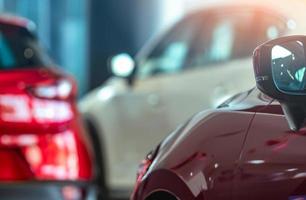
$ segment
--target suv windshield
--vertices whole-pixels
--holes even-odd
[[[12,69],[29,68],[45,66],[52,64],[49,58],[44,52],[41,48],[37,40],[27,29],[20,27],[5,24],[0,24],[0,70],[5,69]]]

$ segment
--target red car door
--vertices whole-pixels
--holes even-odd
[[[234,199],[263,200],[267,199],[280,200],[301,200],[306,199],[306,127],[297,132],[291,131],[278,103],[275,102],[256,114],[254,118],[241,153],[234,184]]]

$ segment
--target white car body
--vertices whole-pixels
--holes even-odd
[[[251,60],[251,53],[249,56],[227,60],[219,63],[207,64],[175,73],[167,73],[146,77],[135,76],[133,85],[129,85],[125,78],[112,77],[104,84],[91,92],[81,100],[79,105],[84,117],[94,125],[103,146],[103,155],[107,187],[111,189],[131,189],[135,181],[135,173],[139,162],[146,153],[180,124],[189,117],[200,110],[215,107],[231,95],[251,88],[255,85]],[[300,0],[284,0],[272,1],[266,0],[251,3],[260,6],[256,10],[272,17],[280,17],[280,23],[284,24],[286,30],[284,33],[275,35],[272,27],[266,32],[274,37],[282,35],[306,34],[306,1]],[[163,39],[165,34],[144,48],[135,59],[139,68],[144,67],[144,63],[150,54]],[[236,1],[228,6],[212,6],[199,12],[209,12],[214,9],[219,13],[237,13],[235,5],[241,8],[247,3],[240,4]],[[146,64],[151,68],[152,63]],[[253,26],[260,26],[249,22]],[[248,39],[252,40],[252,33]]]

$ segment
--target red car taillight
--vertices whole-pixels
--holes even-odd
[[[8,77],[9,83],[0,86],[0,92],[0,182],[5,181],[17,181],[40,180],[53,181],[60,180],[71,181],[75,180],[80,181],[90,181],[92,178],[92,165],[90,149],[86,142],[82,127],[79,122],[79,118],[76,106],[75,98],[76,94],[76,85],[73,79],[68,76],[63,76],[50,70],[28,70],[30,71],[10,72]]]
[[[143,159],[145,160],[141,161],[141,163],[138,168],[136,178],[136,185],[141,182],[142,179],[145,174],[152,163],[152,161],[147,159]]]
[[[69,121],[73,118],[74,114],[73,108],[71,102],[67,101],[53,100],[46,99],[32,98],[24,94],[20,95],[8,95],[0,95],[0,124],[8,122],[11,123],[23,123],[23,125],[30,125],[32,126],[36,124],[48,124],[63,123]]]
[[[142,179],[148,170],[151,165],[153,161],[153,159],[151,159],[147,156],[144,160],[142,160],[138,168],[136,178],[136,182],[131,196],[133,197],[131,198],[132,200],[134,195],[135,197],[136,192],[138,189],[142,180]],[[148,154],[148,155],[152,155],[150,154],[152,153]]]
[[[61,79],[50,83],[42,83],[34,86],[30,88],[30,91],[34,96],[45,99],[49,99],[64,100],[69,99],[69,98],[74,96],[76,92],[76,87],[72,80],[65,79]]]
[[[0,135],[0,163],[5,163],[4,166],[0,166],[0,181],[10,180],[8,181],[33,179],[40,180],[78,180],[87,177],[80,175],[80,169],[79,154],[77,145],[77,141],[73,132],[69,131],[64,132],[55,134],[47,134],[33,135],[29,134],[17,135]],[[16,167],[20,167],[17,171]]]

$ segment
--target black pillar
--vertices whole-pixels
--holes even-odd
[[[89,53],[88,60],[90,68],[90,88],[94,88],[98,86],[102,83],[109,77],[109,73],[107,69],[107,62],[110,57],[119,53],[128,53],[133,56],[143,44],[153,33],[153,29],[155,28],[156,20],[154,17],[157,12],[158,7],[157,6],[156,0],[145,1],[141,0],[91,0],[89,7]]]
[[[131,39],[131,34],[133,27],[131,20],[132,10],[129,4],[129,0],[122,1],[120,0],[91,0],[89,15],[89,50],[90,82],[90,88],[97,87],[107,79],[109,75],[107,68],[107,62],[110,57],[111,56],[118,53],[123,52],[133,53],[133,49]]]

